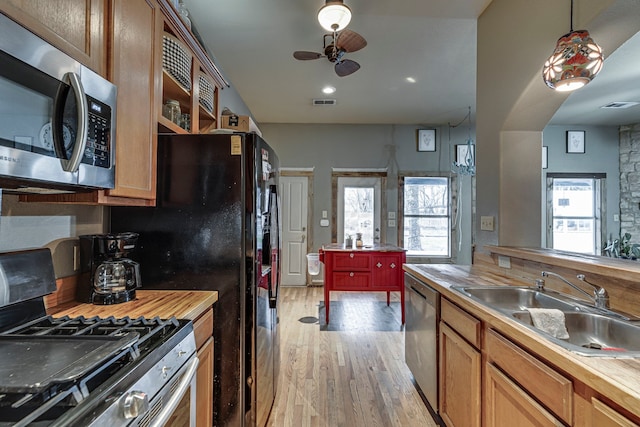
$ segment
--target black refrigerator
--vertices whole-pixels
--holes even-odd
[[[134,258],[140,265],[143,289],[214,290],[220,293],[214,309],[214,425],[262,427],[267,421],[275,396],[279,369],[278,296],[280,277],[280,212],[278,188],[279,164],[276,154],[263,139],[254,133],[171,135],[160,134],[158,140],[157,207],[111,207],[111,232],[133,231],[140,234]]]

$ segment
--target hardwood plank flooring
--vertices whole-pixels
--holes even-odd
[[[281,364],[276,398],[267,427],[393,427],[437,427],[414,385],[412,376],[404,361],[404,334],[401,328],[399,298],[392,299],[391,306],[386,307],[386,293],[331,292],[331,323],[328,327],[324,322],[323,291],[321,287],[281,287],[280,313]]]

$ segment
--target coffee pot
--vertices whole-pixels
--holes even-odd
[[[92,235],[80,236],[81,281],[78,286],[77,299],[81,301],[104,305],[121,303],[135,299],[135,290],[141,286],[140,268],[138,263],[128,258],[129,253],[135,249],[138,237],[138,233],[127,233]]]

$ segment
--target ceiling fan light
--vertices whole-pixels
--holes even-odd
[[[582,87],[590,82],[602,68],[604,59],[601,48],[595,43],[586,30],[578,30],[564,35],[558,39],[556,47],[552,55],[548,58],[543,67],[543,78],[547,86],[558,91],[571,91]]]
[[[325,4],[318,12],[318,21],[323,28],[328,31],[339,31],[345,28],[349,23],[351,19],[351,10],[345,5],[344,5],[342,0],[327,0]]]

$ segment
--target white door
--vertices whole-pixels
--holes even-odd
[[[338,177],[337,216],[337,243],[343,243],[346,235],[350,235],[355,243],[357,233],[361,233],[364,246],[380,243],[381,193],[382,181],[380,177]]]
[[[308,177],[302,176],[280,176],[282,208],[282,261],[281,282],[282,286],[306,286],[307,266],[306,260],[308,231],[307,217],[308,209]]]

